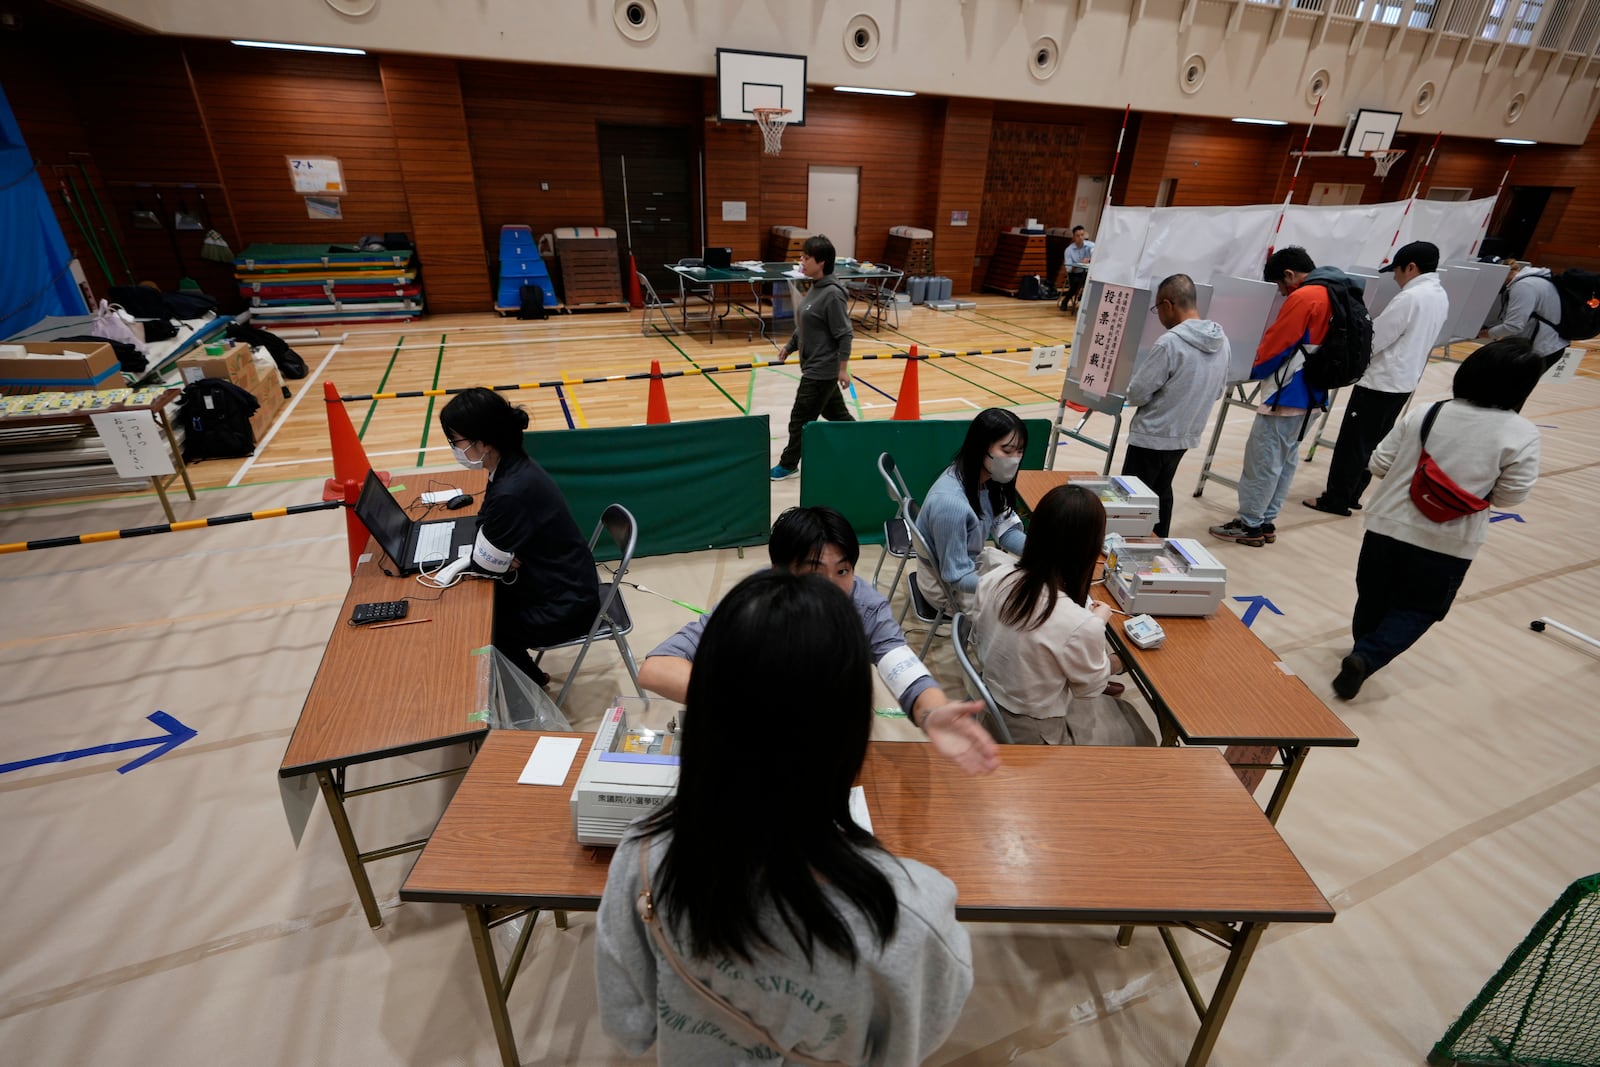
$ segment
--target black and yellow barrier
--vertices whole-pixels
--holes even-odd
[[[235,524],[254,520],[267,519],[311,512],[331,510],[346,506],[342,500],[336,500],[175,522],[171,523],[20,542],[0,544],[0,554],[9,554],[44,549],[103,542]]]
[[[926,360],[988,355],[1031,353],[1034,346],[1021,346],[958,351],[942,350],[853,354],[850,362],[880,360]],[[494,391],[515,391],[652,379],[657,376],[648,371],[579,378],[565,378],[535,382],[483,386]],[[409,398],[427,398],[456,395],[471,387],[433,389],[341,395],[339,399],[345,402],[359,402]],[[755,360],[750,362],[712,366],[702,366],[661,372],[659,378],[664,379],[753,370],[779,365],[774,361]]]

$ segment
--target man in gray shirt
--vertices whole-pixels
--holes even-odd
[[[1548,268],[1537,268],[1517,263],[1511,270],[1504,291],[1504,313],[1500,321],[1478,334],[1481,339],[1495,340],[1512,336],[1526,337],[1531,341],[1533,354],[1544,360],[1547,369],[1564,355],[1568,342],[1555,330],[1562,317],[1560,297]]]
[[[993,740],[976,718],[983,706],[978,702],[950,702],[919,658],[911,651],[885,597],[853,571],[860,552],[859,542],[847,519],[833,508],[805,507],[785,510],[773,527],[768,547],[772,568],[821,575],[846,593],[860,616],[879,675],[913,724],[921,727],[937,750],[970,773],[986,773],[999,765]],[[681,703],[686,696],[693,661],[709,614],[693,620],[649,652],[638,673],[641,687]],[[781,633],[771,639],[781,641]]]
[[[1129,382],[1126,403],[1138,409],[1132,420],[1122,474],[1140,479],[1158,496],[1159,512],[1154,531],[1157,536],[1168,537],[1173,504],[1172,483],[1186,449],[1197,447],[1212,406],[1224,393],[1230,356],[1229,342],[1218,323],[1199,317],[1194,283],[1188,275],[1175,274],[1160,282],[1153,311],[1167,330],[1138,361]]]
[[[841,281],[834,275],[836,252],[829,238],[819,235],[806,239],[801,258],[801,271],[814,282],[795,310],[795,330],[776,361],[783,364],[791,353],[800,351],[802,379],[790,414],[788,442],[770,476],[775,481],[790,477],[798,471],[802,448],[801,442],[804,425],[821,417],[830,421],[854,421],[845,404],[840,389],[850,385],[848,365],[854,333],[848,313],[848,295]]]

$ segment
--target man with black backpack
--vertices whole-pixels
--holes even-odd
[[[1563,315],[1561,296],[1548,268],[1538,268],[1514,263],[1503,291],[1504,313],[1499,322],[1482,332],[1479,337],[1492,340],[1516,336],[1529,338],[1534,355],[1542,359],[1547,369],[1563,355],[1568,343],[1559,330]]]
[[[1353,281],[1337,268],[1317,267],[1304,248],[1292,246],[1275,251],[1266,261],[1262,277],[1276,284],[1286,299],[1258,345],[1250,378],[1267,382],[1268,389],[1249,433],[1238,487],[1239,515],[1228,523],[1208,528],[1213,537],[1256,548],[1276,540],[1275,520],[1288,493],[1298,461],[1298,446],[1309,423],[1311,410],[1326,406],[1327,390],[1363,374],[1371,351],[1371,324]]]

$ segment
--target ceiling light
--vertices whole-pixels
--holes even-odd
[[[1527,146],[1536,145],[1538,142],[1534,140],[1515,138],[1496,138],[1495,143],[1504,145],[1523,146]]]
[[[1287,121],[1265,118],[1243,117],[1236,117],[1231,120],[1236,123],[1270,126],[1284,126],[1288,125]]]
[[[365,55],[366,51],[359,49],[342,47],[310,45],[244,40],[234,40],[230,43],[238,46],[259,48],[326,53],[357,55]]]
[[[892,89],[846,86],[835,86],[833,91],[845,93],[904,97],[911,97],[917,94],[911,91]]]

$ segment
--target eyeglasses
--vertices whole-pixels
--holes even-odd
[[[1158,299],[1150,309],[1149,314],[1157,314],[1161,305],[1166,304],[1171,304],[1172,301],[1165,299]]]

